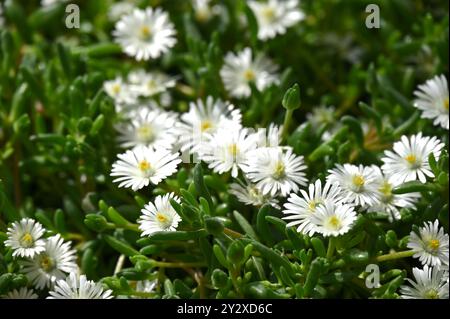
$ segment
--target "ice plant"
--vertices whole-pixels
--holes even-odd
[[[118,160],[113,165],[111,175],[116,178],[112,182],[118,182],[120,187],[128,187],[135,191],[151,184],[156,185],[169,176],[177,171],[177,166],[181,161],[178,153],[173,153],[169,150],[162,148],[155,149],[145,146],[138,146],[132,150],[129,150],[122,154],[118,155]]]
[[[251,88],[250,83],[253,82],[257,89],[261,91],[272,84],[278,83],[278,74],[277,76],[278,67],[270,60],[262,54],[257,54],[255,57],[250,48],[245,48],[236,54],[229,52],[224,59],[224,64],[220,72],[220,74],[226,89],[231,95],[238,98],[242,98],[250,96],[251,92]]]
[[[30,218],[24,218],[18,222],[13,223],[11,227],[7,230],[8,239],[4,242],[5,246],[13,248],[13,256],[28,257],[32,258],[45,250],[45,241],[42,237],[45,231],[41,224]]]
[[[298,8],[299,2],[296,0],[270,0],[262,2],[256,1],[250,1],[249,5],[256,17],[258,25],[258,38],[261,40],[266,40],[274,37],[278,34],[282,34],[286,33],[286,29],[294,25],[305,18],[305,14]]]
[[[87,280],[86,275],[81,275],[79,276],[75,273],[71,273],[65,280],[58,280],[53,290],[49,292],[50,296],[46,299],[112,299],[112,291],[103,289],[102,285],[91,280]]]
[[[430,221],[419,229],[419,234],[413,231],[410,234],[410,238],[407,246],[415,252],[414,257],[419,258],[423,265],[435,266],[448,265],[449,263],[449,237],[447,233],[445,235],[443,227],[439,227],[439,221],[435,219],[434,223]]]
[[[385,155],[382,159],[384,163],[381,168],[393,183],[401,183],[418,179],[424,184],[429,176],[431,178],[435,176],[431,170],[428,160],[431,153],[438,160],[444,145],[437,137],[422,136],[421,131],[419,133],[410,137],[402,136],[400,141],[393,144],[393,152],[389,150],[385,151]]]
[[[434,77],[423,84],[418,86],[418,88],[414,93],[416,97],[413,105],[422,111],[422,117],[428,119],[432,119],[434,125],[439,125],[445,129],[449,130],[449,92],[447,80],[444,75],[440,75]]]
[[[159,57],[175,45],[177,41],[175,37],[176,31],[172,23],[170,22],[168,14],[159,8],[147,8],[144,10],[135,9],[131,14],[125,15],[117,22],[116,27],[113,33],[116,40],[122,47],[125,53],[130,56],[135,57],[137,61],[144,60],[154,59]]]
[[[170,200],[172,199],[176,201],[180,201],[172,192],[163,196],[157,196],[154,203],[150,202],[141,210],[142,214],[138,221],[140,225],[139,228],[142,231],[141,236],[146,236],[150,235],[155,232],[160,231],[172,231],[176,230],[181,219],[180,217],[171,205]]]

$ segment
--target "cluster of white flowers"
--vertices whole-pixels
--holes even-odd
[[[170,95],[167,91],[168,88],[173,88],[176,84],[176,79],[168,75],[158,71],[148,72],[140,69],[130,73],[126,79],[119,77],[104,83],[104,91],[114,100],[117,111],[125,111],[136,104],[159,97],[161,101],[161,104],[167,105],[171,99]]]
[[[436,137],[423,137],[420,133],[410,137],[402,136],[401,141],[394,143],[393,151],[387,150],[383,159],[384,163],[381,168],[374,165],[368,166],[348,164],[338,165],[330,170],[323,192],[320,179],[309,186],[309,194],[301,190],[302,198],[292,193],[285,205],[284,213],[290,215],[284,218],[291,221],[287,226],[297,226],[298,231],[310,235],[318,232],[325,236],[332,235],[336,236],[347,232],[356,217],[355,210],[357,206],[361,211],[385,213],[390,221],[397,220],[401,218],[399,209],[406,208],[415,209],[414,203],[421,197],[419,193],[396,194],[392,193],[392,189],[405,182],[418,179],[424,183],[428,177],[434,177],[428,162],[430,153],[438,160],[441,150],[444,146]]]
[[[24,218],[19,221],[14,223],[8,228],[7,233],[8,239],[4,242],[5,246],[12,249],[12,256],[18,258],[21,272],[27,276],[30,283],[38,290],[50,289],[50,298],[56,298],[72,299],[74,298],[83,299],[100,298],[98,299],[110,298],[112,291],[108,290],[104,291],[101,285],[91,281],[87,281],[85,275],[79,276],[80,271],[76,262],[76,251],[71,248],[71,244],[67,242],[58,234],[49,237],[45,237],[46,230],[40,223],[30,218]],[[37,299],[37,294],[31,289],[23,287],[18,290],[14,290],[6,294],[3,298],[14,299]]]

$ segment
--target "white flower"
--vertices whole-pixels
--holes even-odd
[[[259,53],[253,61],[252,56],[252,52],[250,48],[246,48],[236,55],[230,52],[225,56],[224,65],[220,71],[220,74],[226,88],[232,96],[239,98],[250,96],[251,92],[250,82],[254,82],[257,89],[261,91],[272,84],[278,83],[278,76],[276,73],[278,68],[273,62]]]
[[[38,299],[38,297],[36,293],[31,289],[25,288],[27,287],[23,287],[19,289],[20,290],[15,289],[9,292],[1,297],[3,299]]]
[[[159,231],[175,231],[178,226],[179,222],[181,221],[181,217],[177,213],[170,203],[170,199],[173,199],[179,203],[179,199],[172,192],[163,196],[160,195],[156,196],[154,203],[150,202],[141,210],[142,214],[138,221],[139,225],[139,229],[142,231],[141,236],[147,236]]]
[[[208,163],[209,168],[220,174],[230,171],[233,178],[238,176],[238,170],[243,168],[248,155],[250,151],[256,148],[256,134],[249,134],[248,129],[236,129],[232,130],[224,129],[220,129],[207,140],[207,142],[202,143],[198,150],[200,159]]]
[[[327,106],[321,105],[323,106],[314,107],[311,112],[306,115],[307,118],[313,127],[318,128],[323,125],[327,125],[335,123],[335,110],[334,106]]]
[[[41,5],[44,7],[50,6],[55,4],[59,2],[64,2],[68,0],[41,0]]]
[[[329,174],[326,181],[340,185],[344,202],[351,203],[362,206],[367,205],[372,205],[378,201],[377,185],[376,185],[375,181],[377,177],[374,167],[366,167],[362,165],[357,166],[349,164],[345,164],[343,165],[337,164],[335,169],[329,170]]]
[[[264,195],[254,184],[250,183],[244,185],[241,183],[232,183],[229,187],[229,193],[237,197],[238,200],[246,205],[251,205],[259,207],[265,204],[269,204],[274,207],[278,209],[278,201],[270,195]]]
[[[388,215],[389,221],[398,220],[401,218],[400,212],[399,208],[408,208],[415,209],[415,202],[421,197],[420,193],[414,192],[415,193],[397,194],[393,194],[391,190],[400,184],[390,182],[388,178],[384,176],[381,171],[378,167],[374,167],[377,175],[375,182],[377,190],[379,201],[370,206],[366,207],[368,212],[386,212]]]
[[[170,22],[168,14],[159,8],[148,8],[144,10],[135,9],[131,14],[125,15],[117,22],[115,31],[113,33],[117,41],[127,55],[134,57],[139,61],[153,59],[157,58],[174,46],[177,41],[175,37],[176,31],[173,24]]]
[[[406,299],[449,299],[449,287],[447,281],[442,280],[446,271],[441,270],[437,267],[430,267],[426,264],[423,269],[413,268],[413,274],[416,282],[408,278],[406,279],[412,286],[408,286],[404,285],[400,287],[401,298]]]
[[[310,230],[310,233],[314,231],[323,235],[324,236],[333,236],[335,237],[347,233],[351,228],[353,224],[357,217],[353,206],[346,204],[342,204],[340,203],[336,204],[330,201],[326,201],[323,205],[319,205],[316,210],[311,216],[310,219],[312,224],[315,225],[315,228]]]
[[[219,13],[220,8],[219,6],[215,6],[211,7],[211,0],[193,0],[192,2],[192,6],[195,14],[195,18],[200,22],[202,23],[206,22],[211,19],[214,15]]]
[[[50,296],[46,299],[112,299],[112,290],[104,290],[101,284],[87,279],[85,275],[78,276],[76,273],[72,273],[64,280],[58,280],[53,290],[49,292]]]
[[[258,39],[265,40],[273,38],[278,34],[282,34],[286,33],[286,29],[294,25],[305,18],[305,16],[303,12],[298,9],[298,0],[269,0],[265,2],[251,1],[248,3],[256,17],[258,25]]]
[[[132,13],[135,6],[134,4],[128,1],[119,1],[121,2],[114,3],[111,5],[108,11],[108,16],[111,21],[116,21],[120,19],[123,15],[131,14]]]
[[[432,152],[437,162],[443,147],[445,146],[435,137],[422,137],[422,133],[418,133],[417,135],[413,135],[409,139],[405,136],[401,136],[401,140],[393,144],[393,152],[389,150],[385,151],[385,157],[381,158],[385,165],[382,165],[382,169],[385,175],[390,176],[388,179],[394,183],[400,184],[409,181],[419,179],[422,183],[426,183],[426,176],[430,177],[434,177],[428,161],[429,156]]]
[[[187,150],[194,152],[198,150],[199,144],[206,141],[219,129],[237,129],[241,127],[241,114],[239,109],[235,109],[233,105],[228,102],[224,102],[219,99],[215,100],[212,96],[207,96],[205,103],[199,98],[196,102],[190,102],[189,107],[189,111],[181,115],[181,121],[176,124],[176,128],[181,148],[183,152]]]
[[[341,191],[338,185],[326,182],[322,190],[322,184],[320,179],[317,179],[314,184],[310,184],[308,189],[309,193],[301,189],[300,191],[302,198],[292,192],[287,200],[288,202],[284,204],[285,209],[283,213],[288,216],[282,218],[286,220],[292,220],[285,226],[288,227],[296,226],[298,232],[311,236],[315,233],[317,226],[311,222],[311,217],[316,211],[318,207],[328,202],[333,203],[340,203],[340,193]]]
[[[145,280],[137,281],[136,284],[136,289],[135,287],[136,292],[139,292],[149,294],[153,293],[155,289],[158,282],[156,279],[154,280]],[[134,299],[143,299],[148,298],[143,294],[140,296],[133,296]]]
[[[260,129],[258,129],[257,134],[257,146],[260,147],[276,147],[280,146],[282,130],[282,126],[277,126],[272,123],[271,123],[268,130],[264,128]]]
[[[48,238],[45,244],[45,251],[31,259],[27,259],[20,262],[23,267],[22,271],[26,274],[30,282],[34,284],[39,289],[52,286],[56,281],[56,280],[65,278],[65,273],[69,273],[78,271],[78,267],[76,263],[76,251],[71,249],[70,243],[63,240],[59,234]]]
[[[435,219],[434,224],[430,221],[419,229],[419,234],[417,234],[412,230],[407,247],[416,252],[413,257],[419,258],[423,265],[435,266],[448,265],[449,261],[449,235],[444,233],[444,227],[439,228],[439,221]]]
[[[45,232],[45,230],[41,224],[30,218],[24,218],[19,222],[15,222],[9,227],[7,231],[8,239],[4,242],[5,246],[13,248],[13,256],[27,257],[32,258],[45,250],[45,240],[41,238]]]
[[[124,153],[118,155],[119,160],[113,164],[111,175],[117,177],[113,182],[119,182],[119,187],[128,187],[135,191],[149,185],[150,183],[156,185],[164,179],[177,171],[177,165],[182,161],[179,158],[179,153],[172,154],[170,150],[160,148],[156,149],[143,146],[138,146],[132,150],[129,150]]]
[[[164,92],[169,88],[173,88],[176,84],[176,80],[168,75],[158,71],[150,72],[146,72],[142,70],[138,70],[133,72],[128,75],[128,82],[129,80],[131,90],[140,96],[145,97],[150,97],[157,94]]]
[[[449,128],[449,93],[447,80],[443,74],[426,81],[425,84],[419,85],[418,88],[414,93],[416,97],[414,101],[414,106],[421,110],[422,110],[422,118],[433,119],[433,125],[439,125],[448,130]]]
[[[119,104],[132,104],[136,103],[137,96],[130,88],[130,86],[126,83],[125,83],[121,77],[117,77],[113,80],[104,82],[104,89],[107,94],[114,99],[115,103]]]
[[[176,136],[173,129],[177,119],[175,114],[162,111],[158,109],[151,109],[146,107],[142,107],[135,112],[131,112],[129,115],[130,121],[116,125],[116,128],[120,135],[119,135],[118,139],[122,147],[127,148],[139,146],[146,146],[156,148],[162,148],[171,149],[176,140]]]
[[[254,183],[261,190],[263,194],[269,194],[274,197],[280,191],[282,196],[287,196],[292,191],[296,192],[299,188],[298,185],[306,185],[306,180],[304,171],[306,167],[303,160],[303,156],[297,156],[293,153],[292,148],[288,148],[284,149],[280,147],[268,147],[266,148],[260,148],[249,154],[248,159],[245,165],[244,170],[248,179]]]

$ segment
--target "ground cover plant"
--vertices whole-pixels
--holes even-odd
[[[449,116],[448,67],[448,1],[227,0],[43,1],[0,0],[0,297],[5,298],[157,298],[417,298],[448,299],[448,182],[448,140]]]

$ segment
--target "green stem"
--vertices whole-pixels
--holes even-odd
[[[410,257],[414,255],[415,253],[415,251],[409,250],[408,251],[404,251],[391,253],[379,256],[378,256],[374,259],[378,262],[381,262],[389,260],[393,260],[397,259]]]
[[[333,255],[335,248],[335,239],[337,238],[331,237],[330,238],[328,243],[327,256],[326,254],[327,259],[331,259]]]
[[[203,262],[193,262],[189,263],[185,262],[167,262],[157,261],[155,264],[156,267],[165,268],[188,268],[203,267],[207,265]]]
[[[283,125],[282,138],[283,142],[285,140],[289,131],[289,127],[291,123],[293,115],[294,110],[290,109],[287,109],[286,111]]]

